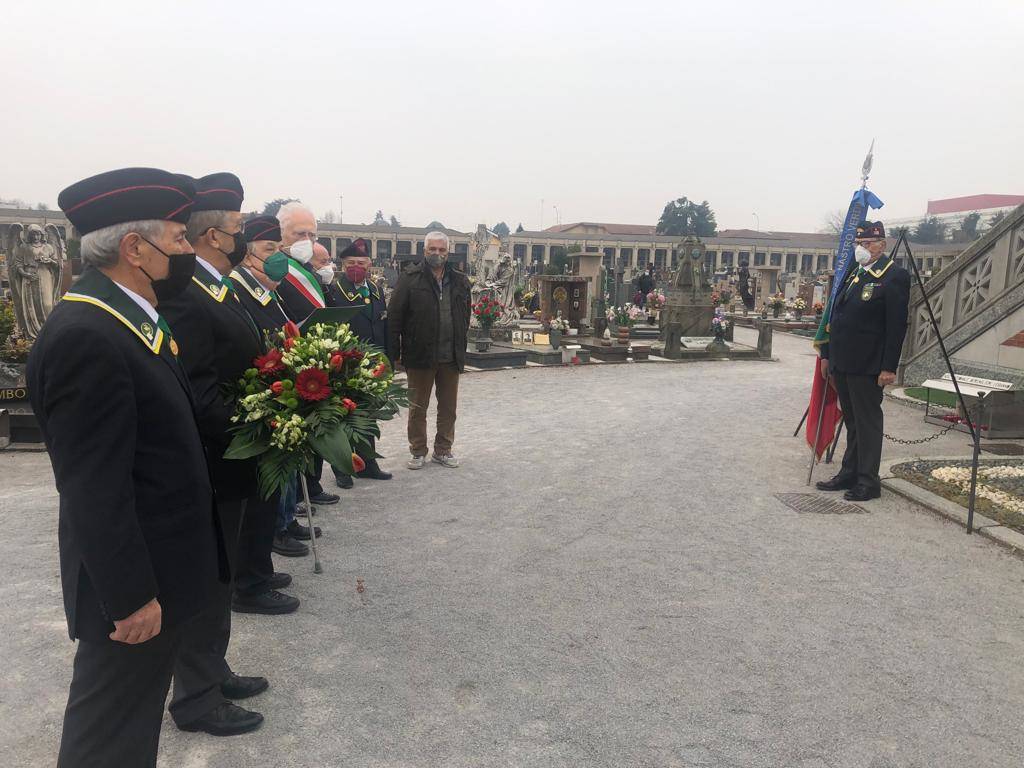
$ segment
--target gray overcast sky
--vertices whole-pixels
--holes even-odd
[[[562,219],[654,224],[665,202],[681,195],[711,202],[721,227],[752,227],[756,210],[762,229],[814,231],[828,211],[846,207],[871,138],[877,139],[871,187],[887,204],[882,217],[922,213],[927,199],[988,192],[1024,194],[1024,1],[935,2],[595,2],[331,2],[35,0],[4,0],[0,66],[8,108],[0,126],[0,197],[55,204],[59,189],[87,175],[121,166],[151,165],[196,175],[230,169],[243,179],[247,210],[278,196],[299,196],[320,214],[344,201],[345,222],[369,222],[378,207],[414,226],[436,219],[461,230],[501,220],[533,229],[554,224],[556,204]]]

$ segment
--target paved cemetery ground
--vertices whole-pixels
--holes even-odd
[[[404,470],[403,423],[389,423],[381,447],[397,477],[390,483],[362,482],[322,515],[325,574],[313,577],[308,560],[281,561],[304,605],[294,617],[238,617],[230,657],[236,671],[270,676],[272,689],[251,702],[268,721],[258,733],[229,740],[181,733],[166,719],[159,763],[167,768],[518,766],[720,766],[808,768],[1019,766],[1024,755],[1024,564],[1004,550],[888,493],[859,515],[798,514],[772,495],[806,490],[807,451],[791,434],[804,408],[812,361],[807,340],[777,335],[779,362],[609,365],[472,374],[463,380],[457,444],[462,469]],[[73,649],[64,632],[55,546],[56,499],[45,454],[0,454],[4,536],[0,538],[0,657],[3,661],[0,749],[5,766],[53,765]],[[887,429],[906,438],[932,433],[919,410],[886,401]],[[968,438],[953,433],[913,451],[886,446],[886,458],[962,454]]]

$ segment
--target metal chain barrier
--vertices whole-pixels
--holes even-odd
[[[889,441],[903,445],[913,445],[922,444],[936,439],[946,434],[956,426],[956,422],[950,422],[949,425],[931,436],[919,439],[911,439],[905,440],[895,437],[883,432],[883,436]]]
[[[951,421],[948,426],[944,427],[941,431],[925,438],[904,440],[890,435],[884,432],[883,433],[884,438],[894,443],[905,445],[919,445],[936,439],[946,434],[956,427],[958,423],[957,421]],[[980,425],[975,422],[971,422],[976,428],[980,429]],[[971,418],[971,414],[968,411],[968,418]]]

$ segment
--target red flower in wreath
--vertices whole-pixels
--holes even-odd
[[[381,363],[374,368],[371,374],[374,378],[379,378],[387,372],[388,368],[385,363]]]
[[[264,355],[254,358],[253,363],[261,375],[268,375],[283,370],[285,366],[282,362],[282,352],[277,349],[272,349]]]
[[[362,472],[366,467],[365,461],[357,454],[353,452],[352,457],[353,468],[355,472]]]
[[[296,338],[300,336],[301,332],[298,325],[293,321],[289,320],[284,324],[283,329],[286,338]]]
[[[310,368],[299,373],[295,383],[297,395],[306,401],[321,401],[330,396],[331,391],[327,372],[314,368]]]
[[[350,412],[348,413],[354,412],[357,408],[357,404],[352,400],[348,398],[344,398],[341,402],[342,407],[346,408]]]

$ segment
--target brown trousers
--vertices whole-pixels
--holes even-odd
[[[407,369],[410,400],[408,419],[408,438],[412,456],[426,456],[428,452],[427,415],[432,390],[436,387],[437,410],[436,433],[434,441],[434,454],[439,455],[450,454],[455,435],[455,426],[460,373],[454,364],[443,364],[430,368]]]

